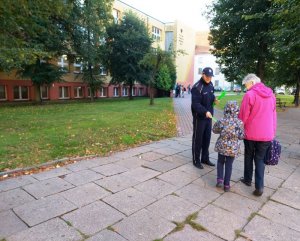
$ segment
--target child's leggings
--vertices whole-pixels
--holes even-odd
[[[217,172],[217,182],[221,182],[224,183],[224,186],[230,186],[230,182],[232,170],[232,164],[234,160],[234,157],[226,156],[219,154],[218,155]],[[224,163],[225,165],[225,178],[224,175]]]

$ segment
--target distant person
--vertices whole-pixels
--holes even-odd
[[[194,166],[200,169],[204,169],[202,163],[210,166],[214,166],[216,165],[209,160],[209,148],[211,136],[212,122],[212,118],[214,110],[213,107],[213,103],[218,103],[215,97],[213,84],[211,82],[212,77],[214,76],[212,68],[207,67],[202,70],[202,76],[199,81],[194,84],[191,91],[192,94],[191,107],[193,118],[193,127],[192,148],[193,162]],[[199,158],[201,153],[201,159]]]
[[[181,84],[177,83],[175,89],[175,98],[180,97],[180,85]]]
[[[263,194],[264,186],[264,172],[265,168],[264,159],[267,150],[275,136],[277,123],[276,106],[276,99],[271,89],[265,86],[255,74],[248,74],[243,80],[242,84],[246,87],[247,91],[242,100],[240,111],[238,117],[243,121],[245,130],[244,147],[245,145],[244,164],[244,177],[240,179],[246,186],[251,186],[253,171],[253,160],[255,164],[255,191],[252,193],[256,196],[260,196]]]
[[[215,145],[215,151],[218,152],[217,173],[217,187],[224,187],[224,191],[226,192],[230,191],[230,182],[232,170],[232,165],[235,158],[240,152],[240,147],[241,141],[244,137],[244,131],[243,122],[238,119],[239,108],[236,101],[228,101],[224,108],[224,117],[216,122],[213,127],[213,132],[216,134],[220,134]],[[224,175],[224,164],[225,166],[225,178]]]
[[[188,90],[188,94],[192,93],[191,92],[191,85],[189,84],[187,88]]]

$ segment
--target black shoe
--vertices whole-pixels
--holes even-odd
[[[203,165],[200,163],[196,163],[198,164],[194,164],[195,167],[200,169],[204,169]]]
[[[205,164],[209,166],[215,166],[215,164],[208,160],[208,161],[203,162],[201,163]]]
[[[256,189],[253,193],[253,195],[257,196],[261,196],[263,194],[263,190]]]
[[[243,183],[247,186],[251,186],[251,180],[250,182],[246,181],[243,177],[239,179],[241,180],[240,181]]]

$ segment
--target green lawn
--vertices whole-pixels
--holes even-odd
[[[0,107],[0,114],[1,117],[0,122],[1,135],[0,142],[0,171],[29,166],[42,163],[59,158],[66,157],[75,157],[95,154],[102,155],[106,155],[111,152],[121,150],[143,143],[171,137],[176,135],[176,121],[174,112],[172,99],[168,98],[163,98],[155,99],[155,106],[149,106],[149,99],[144,98],[131,101],[124,99],[106,99],[97,101],[93,103],[82,103],[54,104],[39,106]]]
[[[244,95],[244,93],[239,93],[241,94],[227,95],[222,99],[221,98],[220,104],[215,108],[223,110],[225,105],[228,100],[236,100],[240,106],[240,104]],[[280,98],[283,102],[285,102],[287,107],[291,107],[295,105],[293,104],[294,96],[292,95],[277,95],[276,98]],[[280,109],[281,108],[277,107],[277,110],[280,111]]]

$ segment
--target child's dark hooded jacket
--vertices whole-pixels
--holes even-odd
[[[244,131],[243,122],[238,118],[239,108],[236,101],[228,101],[224,109],[224,117],[216,122],[213,127],[213,133],[220,134],[215,146],[215,151],[222,155],[234,157],[238,155],[240,151],[240,142],[244,137]]]

